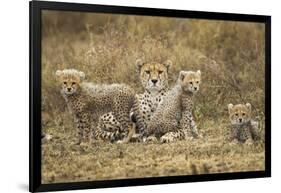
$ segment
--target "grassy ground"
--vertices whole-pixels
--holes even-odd
[[[167,175],[178,175],[203,173],[264,170],[264,142],[258,142],[250,146],[244,145],[230,145],[224,140],[228,122],[227,103],[244,103],[248,102],[252,104],[253,116],[261,125],[261,130],[264,134],[264,25],[259,23],[224,21],[131,16],[65,12],[43,11],[42,22],[42,132],[53,135],[53,139],[47,143],[42,144],[42,177],[43,183],[111,179],[133,177],[141,177]],[[140,58],[146,61],[162,62],[170,58],[173,63],[169,76],[169,80],[171,87],[175,82],[180,70],[202,70],[202,82],[196,101],[194,114],[200,129],[204,136],[202,140],[184,141],[168,144],[143,144],[139,143],[121,144],[115,144],[96,142],[87,147],[83,147],[72,145],[75,140],[75,129],[72,116],[68,111],[66,104],[59,92],[60,88],[54,76],[56,69],[73,68],[86,72],[86,80],[98,83],[126,83],[139,92],[143,92],[135,68],[135,61]]]
[[[97,141],[88,146],[82,146],[72,145],[75,140],[75,132],[62,130],[58,133],[56,129],[48,128],[47,131],[56,137],[50,142],[43,144],[43,160],[42,165],[43,183],[66,182],[113,179],[164,176],[227,172],[248,171],[253,171],[264,170],[264,142],[257,142],[251,145],[241,144],[228,144],[224,139],[227,128],[222,124],[218,125],[218,122],[206,121],[204,127],[200,131],[204,134],[204,138],[190,141],[181,141],[169,144],[151,143],[147,144],[141,143],[119,144],[114,144]]]

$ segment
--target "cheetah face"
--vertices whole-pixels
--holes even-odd
[[[199,91],[199,87],[201,82],[201,72],[199,69],[197,72],[191,71],[181,71],[179,75],[179,79],[178,80],[184,92],[198,93],[197,92]]]
[[[172,64],[173,63],[169,60],[164,63],[150,62],[152,63],[144,63],[139,58],[136,62],[136,64],[139,74],[142,85],[147,91],[152,92],[158,92],[163,89],[168,87],[168,70]]]
[[[246,103],[246,105],[242,104],[232,105],[234,104],[229,104],[228,106],[229,116],[230,120],[233,125],[242,125],[250,121],[251,117],[251,105],[250,103]]]
[[[56,71],[56,75],[61,85],[61,92],[67,95],[71,95],[75,93],[78,89],[85,76],[84,72],[78,71],[74,69],[66,69],[62,70],[58,70]]]

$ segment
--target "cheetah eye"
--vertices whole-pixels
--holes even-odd
[[[72,85],[75,85],[76,83],[77,82],[72,82]]]
[[[164,72],[160,70],[160,71],[157,72],[160,74],[162,74]]]
[[[64,85],[68,84],[66,83],[68,82],[63,82]]]
[[[238,113],[236,113],[235,116],[238,117]]]
[[[242,113],[242,116],[245,116],[245,113]]]
[[[199,84],[199,81],[196,81],[197,84]]]
[[[150,74],[150,71],[146,70],[148,71],[144,71],[148,74]]]
[[[190,82],[188,83],[192,85],[193,83],[194,82]]]

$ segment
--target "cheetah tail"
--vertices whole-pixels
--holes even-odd
[[[114,132],[105,131],[101,129],[99,129],[95,131],[94,134],[95,139],[100,139],[104,141],[116,141],[121,138],[121,134],[122,135],[119,130],[117,130]]]

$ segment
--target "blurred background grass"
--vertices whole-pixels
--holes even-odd
[[[168,59],[172,60],[173,65],[170,71],[169,80],[171,87],[175,82],[180,70],[202,70],[202,83],[199,93],[196,98],[195,116],[200,128],[210,135],[217,136],[223,132],[224,126],[228,121],[227,103],[243,103],[250,102],[253,107],[253,115],[262,125],[264,121],[264,68],[265,62],[264,49],[265,25],[260,23],[172,18],[160,17],[116,15],[112,14],[105,14],[51,11],[43,11],[42,18],[42,118],[43,132],[48,132],[58,137],[60,146],[72,140],[75,135],[73,118],[69,113],[64,100],[59,93],[60,88],[55,79],[54,73],[58,69],[73,68],[85,71],[87,80],[97,83],[125,83],[131,86],[138,92],[143,92],[135,68],[136,59],[141,58],[145,61],[151,61],[162,62]],[[57,158],[52,159],[52,150],[46,149],[46,162],[50,163],[44,166],[47,173]]]
[[[49,112],[65,106],[58,92],[58,86],[55,81],[54,73],[57,69],[70,68],[75,68],[85,72],[89,81],[93,81],[97,83],[109,83],[120,82],[129,84],[139,92],[143,91],[138,80],[138,76],[135,72],[135,60],[141,58],[147,61],[155,61],[162,62],[168,59],[174,61],[170,73],[170,86],[174,83],[180,70],[195,70],[200,69],[202,73],[202,85],[197,104],[197,116],[204,117],[211,117],[215,119],[225,115],[227,103],[251,102],[255,115],[264,115],[264,43],[265,29],[263,24],[255,23],[172,18],[133,16],[128,17],[123,15],[44,11],[42,19],[43,23],[42,30],[43,36],[42,69],[43,107]]]

